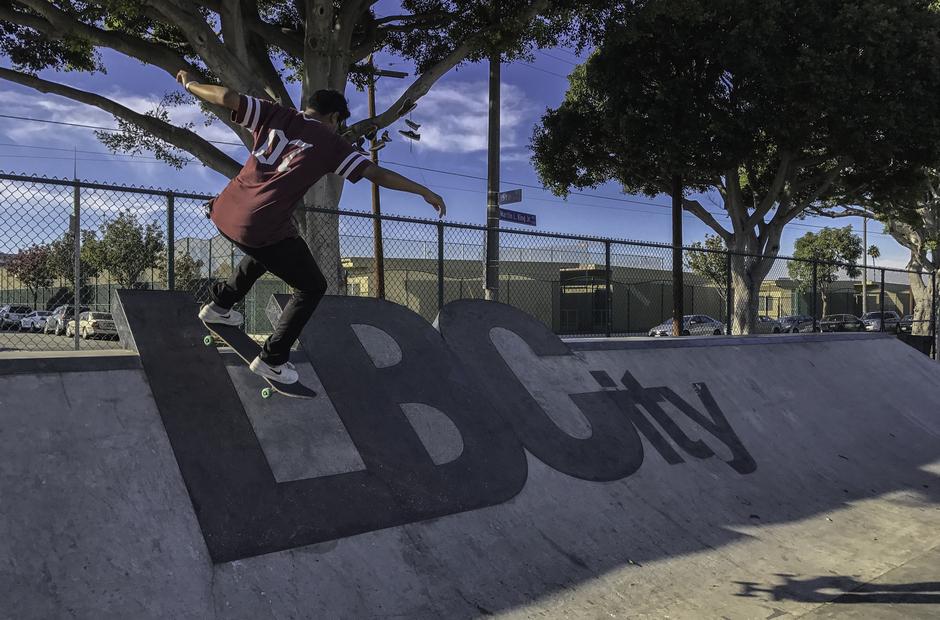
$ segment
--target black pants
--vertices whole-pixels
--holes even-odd
[[[269,246],[258,248],[250,248],[234,243],[245,255],[235,272],[226,283],[216,282],[211,289],[212,300],[219,306],[229,309],[244,298],[258,278],[268,271],[280,278],[295,290],[293,296],[285,308],[273,333],[265,342],[261,355],[262,359],[272,365],[282,364],[289,360],[290,349],[299,336],[302,329],[312,315],[326,291],[327,283],[307,245],[300,237],[294,237]]]

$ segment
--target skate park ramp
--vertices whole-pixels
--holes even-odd
[[[936,570],[940,531],[940,373],[935,362],[893,338],[867,334],[643,340],[561,340],[531,316],[500,303],[465,299],[446,305],[433,325],[401,306],[374,299],[327,296],[304,331],[294,357],[303,380],[321,394],[313,401],[260,397],[263,384],[233,355],[205,345],[194,301],[182,292],[119,291],[113,310],[127,351],[106,356],[0,359],[0,618],[731,618],[832,617],[924,617],[937,611],[940,578],[903,570],[920,562]],[[268,308],[276,319],[286,300],[278,296]]]

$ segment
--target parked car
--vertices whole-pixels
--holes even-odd
[[[814,331],[814,321],[813,317],[806,315],[789,315],[778,319],[784,333],[805,333]]]
[[[905,315],[899,323],[898,328],[898,333],[905,333],[909,334],[912,333],[913,323],[913,315]]]
[[[117,337],[118,334],[111,313],[101,312],[84,311],[79,316],[79,335],[86,340],[93,337]],[[66,332],[66,336],[73,337],[75,333],[75,321],[73,319],[68,321]]]
[[[776,320],[764,315],[759,315],[757,318],[756,328],[758,333],[762,334],[777,333],[781,333],[783,329],[781,324]]]
[[[74,315],[74,306],[70,305],[60,305],[53,310],[51,315],[47,319],[42,332],[48,334],[62,335],[66,333],[67,323],[70,318]],[[89,311],[88,307],[81,307],[81,311]]]
[[[15,304],[7,306],[5,311],[0,316],[0,329],[14,328],[19,329],[21,320],[33,310],[28,306]]]
[[[36,310],[25,316],[20,322],[20,331],[39,331],[44,325],[47,317],[51,315],[51,311],[41,310]]]
[[[855,316],[850,314],[839,314],[824,316],[819,324],[822,332],[831,332],[854,331],[858,332],[865,331],[866,325],[862,320]]]
[[[884,312],[878,311],[876,312],[868,312],[861,317],[867,331],[882,331],[882,320],[884,323],[884,331],[888,331],[897,332],[899,328],[900,318],[896,311],[886,311]]]
[[[724,333],[725,329],[724,324],[706,315],[687,315],[683,317],[683,324],[682,335],[720,335]],[[670,319],[650,329],[649,336],[654,337],[672,335],[673,321]]]

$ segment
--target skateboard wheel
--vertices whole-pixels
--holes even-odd
[[[269,387],[267,387],[262,389],[261,394],[262,398],[265,399],[269,399],[272,394],[272,389]]]
[[[205,346],[212,346],[213,344],[213,338],[211,335],[207,335],[203,337],[203,342]]]

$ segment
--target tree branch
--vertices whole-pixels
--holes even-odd
[[[775,177],[767,193],[752,215],[748,219],[745,223],[745,228],[753,228],[757,221],[762,221],[777,202],[780,194],[783,190],[790,173],[790,165],[792,158],[790,151],[783,151],[781,157]]]
[[[212,72],[220,77],[225,85],[243,93],[259,96],[264,92],[256,87],[258,81],[254,77],[244,61],[228,50],[203,17],[193,5],[176,0],[147,0],[143,5],[146,13],[156,20],[172,23],[178,27],[194,49]]]
[[[727,243],[731,240],[732,235],[719,224],[712,214],[703,207],[699,201],[683,198],[683,209],[693,214],[709,227]]]
[[[429,13],[415,14],[393,15],[375,19],[375,24],[379,26],[393,22],[405,22],[410,23],[424,21],[428,21],[443,20],[449,17],[453,17],[452,13],[444,12],[433,12]]]
[[[48,37],[57,40],[63,40],[68,35],[76,36],[87,40],[97,46],[108,48],[162,69],[174,78],[179,69],[185,69],[197,76],[205,78],[203,71],[186,60],[184,56],[167,46],[156,44],[140,38],[116,31],[102,29],[85,24],[43,0],[17,0],[44,16],[41,18],[12,10],[8,7],[0,5],[0,19],[27,26]],[[221,106],[207,105],[208,109],[225,124],[234,131],[239,132],[240,127],[230,121],[230,112]]]
[[[299,59],[303,57],[303,37],[295,31],[282,28],[274,24],[269,23],[262,19],[259,13],[256,19],[249,19],[247,23],[248,29],[293,57]],[[212,11],[221,16],[223,9],[223,0],[196,0],[196,3]]]
[[[47,26],[38,22],[36,18],[10,9],[6,6],[0,8],[0,19],[28,26],[47,36],[60,40],[69,35],[85,39],[97,45],[110,48],[148,64],[156,65],[174,76],[178,70],[183,68],[202,76],[202,71],[187,61],[184,56],[169,47],[153,43],[118,31],[101,29],[82,22],[44,0],[16,0],[40,14],[46,21]]]
[[[487,29],[468,39],[438,63],[420,75],[391,106],[383,112],[374,117],[362,120],[349,127],[345,134],[350,140],[355,140],[369,132],[373,128],[377,130],[386,127],[405,114],[408,108],[429,91],[432,85],[452,68],[461,62],[482,43],[483,36],[487,33]],[[531,20],[550,4],[549,0],[536,0],[524,11],[522,16],[525,21]]]
[[[0,78],[12,81],[45,93],[51,93],[94,106],[128,122],[138,126],[166,142],[191,153],[206,165],[231,178],[237,174],[241,167],[239,163],[203,138],[189,130],[178,127],[148,115],[142,114],[97,94],[77,89],[14,70],[0,67]]]
[[[260,21],[256,0],[222,0],[219,12],[220,23],[222,30],[224,47],[237,57],[255,74],[261,76],[267,93],[282,105],[293,107],[293,103],[284,83],[272,62],[265,43],[250,28],[252,23]]]

